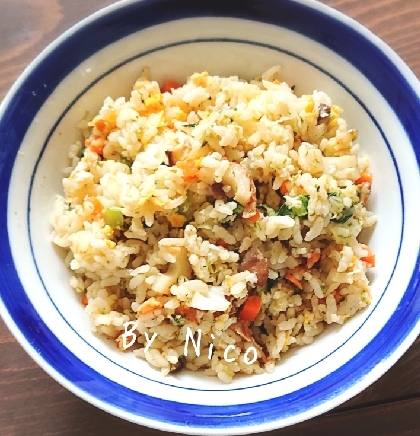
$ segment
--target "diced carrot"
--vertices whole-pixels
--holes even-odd
[[[303,289],[302,283],[292,274],[290,273],[286,273],[284,276],[284,278],[290,282],[295,286],[301,290]]]
[[[101,215],[103,211],[104,207],[100,201],[100,200],[95,197],[87,197],[87,200],[91,202],[93,204],[94,208],[93,214],[96,215]]]
[[[309,269],[313,267],[315,263],[317,263],[319,260],[321,256],[320,250],[319,249],[315,249],[307,260],[307,268]]]
[[[178,82],[170,80],[169,80],[165,82],[164,82],[161,88],[161,91],[162,93],[167,92],[171,92],[172,89],[176,89],[180,87],[180,85]]]
[[[116,113],[112,111],[103,116],[105,117],[103,118],[97,118],[93,119],[95,128],[106,138],[110,132],[116,128],[116,121],[117,115]]]
[[[375,267],[375,255],[371,249],[367,246],[365,244],[363,248],[368,251],[368,254],[365,256],[360,258],[360,259],[368,264],[372,267]]]
[[[239,313],[239,318],[246,321],[253,321],[257,316],[260,311],[262,306],[262,302],[261,297],[260,297],[256,295],[252,295],[247,298],[247,299],[243,305]]]
[[[286,196],[288,192],[288,188],[287,185],[288,181],[283,181],[280,187],[280,191],[281,195],[285,196],[285,194]]]
[[[229,246],[223,239],[219,238],[218,241],[217,239],[215,245],[220,246],[227,249]]]
[[[91,151],[95,152],[100,155],[102,155],[105,144],[105,141],[103,137],[98,135],[92,135],[92,136],[86,139],[85,142],[85,146],[91,150]]]
[[[185,181],[189,181],[197,179],[198,175],[198,168],[194,161],[192,160],[181,160],[176,163],[176,166],[182,169],[183,173],[183,177]]]
[[[373,180],[371,175],[366,173],[361,173],[360,177],[355,181],[355,184],[368,183],[372,183],[372,179]]]
[[[102,133],[105,129],[106,128],[106,124],[104,120],[103,119],[99,119],[95,122],[95,126],[98,131]]]
[[[173,228],[179,228],[183,227],[183,226],[187,220],[185,216],[178,214],[174,214],[172,215],[168,215],[167,218]]]
[[[299,280],[301,280],[300,276],[302,276],[306,271],[307,273],[308,269],[306,265],[305,266],[301,265],[299,265],[289,270],[289,273]]]
[[[338,303],[339,303],[345,299],[345,296],[341,295],[338,289],[333,292],[333,294],[334,298],[337,304]]]
[[[94,205],[94,209],[95,213],[100,214],[101,214],[104,208],[101,202],[95,196],[92,200],[92,201]]]
[[[87,306],[88,304],[88,299],[86,295],[84,295],[81,300],[81,302],[83,306]]]
[[[260,217],[260,213],[257,208],[255,211],[255,214],[250,216],[251,217],[244,218],[245,222],[248,224],[253,224],[257,222]]]
[[[146,314],[152,312],[157,309],[163,308],[163,304],[159,301],[153,297],[151,297],[140,306],[138,310],[139,314]]]
[[[199,324],[199,321],[197,317],[197,309],[190,307],[187,311],[185,315],[185,318],[191,322],[193,322],[197,324]]]

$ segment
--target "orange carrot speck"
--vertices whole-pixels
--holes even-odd
[[[161,91],[162,93],[167,92],[171,92],[172,89],[176,89],[180,87],[180,85],[178,82],[170,80],[169,80],[165,82],[164,82],[161,88]]]
[[[249,224],[253,224],[257,222],[260,217],[260,212],[256,208],[255,214],[250,216],[246,218],[244,218],[245,222]]]
[[[373,180],[371,175],[366,173],[361,173],[360,177],[355,181],[355,184],[368,183],[372,183],[372,179]]]
[[[303,289],[302,283],[292,274],[290,273],[286,273],[284,277],[284,278],[290,282],[295,286],[301,290]]]

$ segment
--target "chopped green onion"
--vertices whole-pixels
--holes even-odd
[[[124,216],[122,212],[122,208],[118,207],[110,206],[112,207],[106,207],[104,213],[104,218],[105,224],[110,226],[113,229],[117,229],[121,227],[123,225],[124,221]]]
[[[233,209],[233,214],[238,214],[242,212],[244,208],[241,204],[237,203],[237,205],[235,209]]]
[[[293,214],[292,209],[291,209],[284,203],[280,208],[277,213],[277,215],[284,216],[292,216]]]
[[[301,207],[290,207],[285,203],[282,205],[277,213],[277,215],[284,216],[291,216],[292,218],[299,217],[303,217],[307,215],[308,213],[308,209],[309,197],[307,196],[301,195],[298,197],[301,203]]]
[[[347,208],[342,211],[342,216],[331,220],[332,221],[336,223],[340,223],[341,224],[346,222],[354,215],[355,211],[355,210],[354,206],[350,206],[352,207]]]
[[[332,192],[327,194],[328,198],[335,197],[339,196],[340,194],[340,192]]]
[[[174,325],[183,325],[185,322],[185,320],[181,315],[171,314],[169,320],[170,318],[170,322]]]
[[[178,208],[178,210],[179,214],[183,215],[187,220],[187,221],[191,221],[193,218],[193,214],[191,210],[192,196],[191,192],[187,190],[187,197],[185,201]]]
[[[295,216],[299,217],[306,216],[308,213],[308,207],[309,199],[307,196],[301,195],[300,194],[299,198],[301,202],[301,207],[297,208],[292,208],[292,210]]]
[[[134,162],[128,159],[129,158],[121,157],[120,160],[120,162],[126,165],[130,168],[132,167],[133,163]]]

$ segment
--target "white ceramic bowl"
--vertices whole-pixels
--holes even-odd
[[[420,293],[419,287],[420,195],[420,87],[418,81],[396,54],[362,26],[326,6],[311,0],[162,1],[127,1],[114,4],[78,24],[51,45],[30,65],[8,94],[0,109],[0,250],[1,316],[28,353],[53,377],[74,393],[103,409],[130,421],[164,430],[202,434],[242,434],[273,429],[296,423],[331,409],[358,393],[379,377],[402,355],[419,333]],[[49,220],[54,194],[61,192],[62,169],[67,165],[67,147],[79,136],[75,125],[87,111],[94,113],[108,94],[114,97],[128,93],[142,66],[150,66],[154,80],[176,79],[182,82],[191,73],[204,70],[220,75],[236,75],[249,79],[275,64],[282,64],[284,78],[302,94],[316,89],[326,91],[345,111],[344,116],[350,125],[357,128],[362,149],[370,156],[374,182],[370,205],[380,218],[370,242],[377,257],[377,266],[371,274],[373,300],[371,305],[340,328],[331,328],[311,346],[297,350],[278,365],[274,374],[237,378],[230,386],[189,372],[163,377],[144,362],[118,351],[91,333],[83,309],[68,284],[69,273],[63,265],[61,254],[51,245]]]

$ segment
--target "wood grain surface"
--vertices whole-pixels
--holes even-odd
[[[51,378],[30,359],[0,320],[0,436],[84,436],[88,435],[115,436],[121,435],[164,436],[165,433],[129,423],[108,414],[83,401],[69,392]],[[382,377],[369,388],[339,407],[321,416],[291,427],[262,434],[266,436],[355,436],[413,436],[420,435],[420,339],[417,340],[404,356]],[[65,30],[91,13],[114,2],[108,0],[0,0],[0,99],[2,99],[17,77],[36,55]],[[327,4],[343,12],[360,22],[391,46],[420,78],[420,0],[322,0]]]

